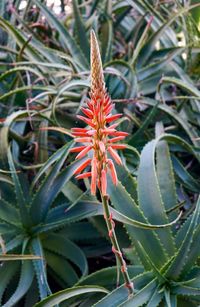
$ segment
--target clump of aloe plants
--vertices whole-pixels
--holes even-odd
[[[199,41],[198,20],[199,3],[160,1],[81,1],[73,0],[67,4],[61,0],[57,7],[45,0],[17,1],[12,0],[0,3],[0,202],[0,305],[5,307],[18,306],[102,306],[195,307],[200,305],[199,228],[200,210],[199,193],[200,189],[199,172],[200,151],[199,126]]]

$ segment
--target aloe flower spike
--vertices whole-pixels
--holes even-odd
[[[95,195],[98,187],[104,197],[107,195],[107,173],[110,172],[113,184],[117,185],[118,182],[117,175],[113,161],[120,165],[122,164],[121,159],[116,150],[121,150],[126,148],[126,144],[113,144],[125,138],[128,134],[125,132],[115,130],[118,124],[114,124],[112,123],[122,116],[122,114],[112,114],[114,106],[106,90],[100,53],[98,43],[94,31],[91,31],[91,82],[90,99],[86,102],[86,106],[81,108],[83,115],[78,115],[77,117],[88,125],[88,128],[73,128],[72,132],[75,142],[82,143],[85,145],[77,147],[71,149],[71,152],[78,152],[76,159],[80,159],[90,152],[92,156],[90,167],[91,168],[91,172],[86,171],[87,175],[84,176],[84,172],[88,164],[83,162],[83,168],[81,165],[74,173],[83,172],[83,174],[78,175],[76,179],[82,179],[87,177],[91,177],[91,194]]]
[[[73,128],[72,132],[75,142],[84,144],[82,145],[71,149],[71,152],[78,153],[75,159],[81,159],[90,152],[90,157],[80,165],[74,172],[76,175],[76,179],[80,179],[91,178],[91,194],[95,196],[98,188],[100,193],[104,210],[104,217],[107,225],[109,238],[112,244],[112,250],[120,266],[123,277],[124,278],[125,286],[128,290],[130,295],[133,295],[134,291],[133,284],[129,277],[126,264],[119,246],[115,232],[115,224],[109,209],[107,190],[107,173],[110,172],[112,181],[114,185],[118,184],[117,172],[113,161],[120,165],[122,164],[121,159],[116,150],[126,149],[126,144],[116,144],[116,142],[124,139],[128,134],[124,132],[116,130],[118,123],[112,123],[122,116],[122,114],[112,114],[114,106],[106,90],[99,47],[94,31],[91,31],[91,82],[90,99],[86,102],[86,106],[81,108],[83,115],[76,116],[85,123],[87,124],[88,128]],[[90,170],[85,170],[90,167]]]

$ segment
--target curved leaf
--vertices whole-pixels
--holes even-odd
[[[131,298],[119,305],[121,307],[133,307],[131,306],[137,307],[142,306],[148,302],[151,298],[152,294],[152,292],[154,292],[157,286],[157,282],[156,279],[154,279],[143,288],[138,292]]]
[[[17,223],[19,227],[19,220],[20,222],[19,215],[19,211],[13,206],[2,198],[0,200],[0,216],[1,220],[2,220],[10,224],[14,223],[17,227]]]
[[[0,80],[2,83],[2,80],[14,73],[16,73],[20,71],[25,71],[25,72],[27,71],[33,74],[42,79],[43,79],[44,76],[37,70],[32,68],[28,66],[19,66],[17,67],[16,67],[12,69],[8,70],[0,76]]]
[[[3,166],[7,166],[8,162],[8,158],[9,140],[9,133],[11,126],[16,119],[22,118],[28,115],[27,112],[28,111],[16,111],[18,112],[14,112],[6,118],[3,125],[0,129],[0,160],[3,165]]]
[[[140,241],[153,262],[159,267],[164,264],[166,260],[166,256],[161,245],[159,240],[154,230],[148,232],[144,230],[135,228],[131,226],[127,225],[126,227],[131,238],[134,244],[141,259],[145,261],[144,266],[146,263],[145,258],[140,250],[140,246],[138,245],[138,241]],[[119,212],[129,217],[130,218],[138,221],[144,223],[147,221],[144,215],[138,206],[130,196],[120,182],[118,184],[115,188],[109,179],[108,184],[108,191],[112,203]]]
[[[15,262],[7,262],[2,265],[1,264],[0,271],[0,277],[1,281],[0,286],[0,303],[2,307],[2,297],[10,281],[17,272],[18,268],[19,270],[19,265],[20,265],[18,261],[13,261]]]
[[[30,287],[32,283],[34,275],[33,272],[34,272],[33,270],[32,263],[30,262],[26,261],[22,263],[22,265],[21,274],[17,288],[13,294],[9,299],[2,307],[8,307],[15,306],[15,305],[25,294]]]
[[[89,63],[90,53],[90,48],[88,39],[86,33],[85,25],[82,19],[82,17],[79,11],[78,5],[77,4],[77,0],[73,0],[72,2],[75,21],[75,27],[77,39],[82,52],[84,53],[85,58],[86,58],[88,63]]]
[[[194,255],[191,255],[191,260],[189,256],[191,252],[191,247],[194,241],[195,238],[196,240],[195,234],[197,234],[197,238],[199,236],[200,228],[200,227],[196,227],[199,226],[200,220],[200,196],[197,202],[196,208],[192,215],[192,216],[187,232],[179,249],[171,264],[168,269],[166,273],[166,277],[169,277],[177,280],[180,275],[188,272],[188,267],[190,267],[194,265],[194,261],[196,260],[199,255],[199,244],[196,250],[193,249]],[[196,246],[196,242],[195,240],[195,244]]]
[[[35,305],[35,307],[51,307],[64,301],[70,298],[83,294],[95,292],[99,292],[108,293],[108,291],[104,288],[96,286],[84,286],[80,287],[76,287],[69,289],[63,290],[52,295],[40,302]]]
[[[33,260],[33,264],[37,280],[40,296],[41,300],[50,294],[51,294],[51,291],[48,284],[47,279],[46,268],[44,255],[40,239],[37,237],[36,237],[31,241],[31,245],[30,249],[34,252],[33,253],[40,256],[41,258],[41,260]]]
[[[52,269],[54,278],[55,280],[57,279],[61,282],[63,287],[63,281],[65,286],[72,287],[78,280],[78,275],[73,267],[70,262],[69,263],[66,259],[59,255],[49,251],[45,250],[45,255],[46,261],[49,267]]]
[[[99,271],[93,273],[83,278],[79,281],[77,285],[88,285],[86,284],[95,285],[98,283],[98,285],[111,289],[109,288],[113,287],[112,288],[116,286],[117,271],[117,267],[111,267],[103,269],[102,269]],[[130,278],[136,277],[136,276],[141,274],[144,272],[144,268],[141,266],[135,266],[137,265],[131,266],[129,264],[128,269],[128,270]],[[124,280],[123,279],[122,275],[120,275],[119,280],[119,284],[123,283]]]
[[[28,212],[26,200],[25,201],[23,190],[18,176],[16,171],[11,153],[9,148],[8,153],[8,157],[11,173],[12,176],[15,189],[17,201],[19,206],[20,214],[22,222],[22,224],[26,226],[30,225],[30,218]]]
[[[139,204],[142,210],[150,223],[156,224],[159,222],[163,223],[168,223],[168,219],[162,199],[155,167],[155,158],[156,146],[159,142],[157,140],[153,140],[146,145],[143,149],[141,155],[139,168],[138,173],[138,196]],[[171,255],[175,252],[175,246],[172,234],[168,228],[163,230],[158,230],[157,233],[167,253]],[[172,206],[175,204],[173,202]]]
[[[59,181],[59,186],[55,186],[58,185],[58,181],[61,177],[61,173],[58,177],[59,172],[65,161],[69,153],[69,150],[71,146],[71,143],[68,143],[59,159],[53,167],[51,171],[40,186],[38,191],[37,191],[32,200],[30,211],[32,218],[34,223],[38,223],[42,221],[46,216],[49,208],[58,193],[66,182],[66,181],[70,179],[73,174],[74,169],[75,171],[76,164],[77,163],[73,164],[71,168],[69,167],[65,170],[66,176]],[[49,161],[46,162],[49,164]],[[80,165],[80,160],[79,163]]]
[[[177,111],[166,105],[162,104],[158,104],[158,109],[161,110],[167,114],[176,122],[180,125],[180,126],[186,133],[189,137],[191,141],[194,145],[198,146],[198,141],[195,140],[198,138],[198,133],[194,130],[193,126],[188,123],[185,119],[183,119]],[[140,101],[140,102],[145,104],[146,105],[155,106],[157,103],[157,101],[146,97],[138,100]]]
[[[53,154],[50,157],[46,162],[40,169],[37,173],[35,177],[34,178],[31,188],[32,190],[36,183],[37,182],[38,182],[41,176],[47,172],[47,171],[54,162],[60,159],[60,158],[63,154],[65,151],[67,146],[68,148],[69,144],[67,144],[65,145],[59,149]]]
[[[59,34],[59,38],[58,38],[61,44],[64,48],[67,48],[72,55],[72,56],[77,58],[78,60],[79,58],[79,66],[82,67],[88,67],[88,63],[82,53],[78,46],[76,44],[74,40],[69,33],[62,23],[58,20],[48,8],[42,3],[37,0],[34,0],[34,1],[39,8],[40,8],[42,12],[46,17],[51,24],[54,25],[55,29],[57,30]]]
[[[128,300],[128,289],[123,285],[114,290],[94,305],[96,307],[106,307],[104,306],[114,307],[119,306],[124,303]],[[132,280],[134,284],[135,291],[136,293],[141,291],[143,291],[139,289],[142,289],[147,285],[152,282],[152,273],[148,272],[146,272],[142,274],[132,279]],[[129,306],[133,306],[136,307],[133,304]],[[136,294],[133,296],[134,298]]]
[[[195,179],[189,173],[179,160],[175,157],[172,157],[172,161],[174,169],[174,170],[176,174],[181,180],[182,184],[188,188],[192,191],[198,193],[200,190],[200,183]]]
[[[76,265],[80,270],[83,276],[87,274],[88,268],[87,261],[85,256],[81,249],[71,241],[64,237],[57,234],[50,234],[47,239],[44,240],[43,245],[46,249],[60,255]]]

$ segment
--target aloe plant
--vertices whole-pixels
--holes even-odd
[[[199,37],[189,12],[198,8],[199,3],[188,6],[182,6],[178,4],[159,4],[155,10],[153,2],[139,1],[97,1],[79,7],[77,1],[73,0],[73,9],[71,17],[66,21],[66,25],[56,17],[54,13],[43,2],[35,0],[30,2],[25,11],[20,11],[18,2],[14,3],[14,7],[10,14],[2,14],[0,25],[7,34],[7,46],[5,39],[1,49],[5,56],[2,60],[4,64],[1,69],[2,94],[0,98],[1,102],[2,117],[7,116],[7,108],[28,108],[30,113],[42,115],[53,126],[57,125],[71,128],[75,119],[74,113],[79,109],[79,102],[89,86],[88,78],[89,74],[89,32],[92,26],[99,30],[99,36],[107,86],[112,99],[116,101],[116,107],[121,112],[123,108],[120,103],[125,103],[124,111],[134,126],[132,144],[140,149],[154,136],[147,128],[152,126],[157,114],[163,114],[174,133],[181,134],[184,138],[189,139],[195,146],[199,146],[198,133],[199,121],[198,117],[199,107],[199,92],[196,78],[184,71],[188,61],[181,56],[189,50],[193,59],[198,51]],[[6,152],[8,145],[1,136],[1,159],[4,163],[7,158]],[[41,13],[35,13],[34,20],[31,20],[29,11],[34,3]],[[177,37],[181,31],[186,41],[185,46],[177,47],[179,42]],[[29,129],[32,141],[38,142],[37,136]],[[142,109],[139,117],[135,111],[135,103],[138,108]],[[43,43],[44,37],[52,41],[48,45]],[[48,33],[49,39],[45,31],[45,27],[53,30]],[[40,144],[39,151],[43,154],[44,150]],[[41,15],[47,19],[44,23],[41,19]],[[17,56],[17,47],[22,51]],[[132,9],[136,12],[136,16],[132,16]],[[20,32],[15,24],[20,24]],[[191,24],[189,33],[187,24]],[[40,155],[40,160],[43,164],[46,153],[43,161]],[[10,137],[18,137],[10,133]],[[47,126],[45,122],[40,124]],[[31,124],[37,128],[37,124]],[[110,16],[115,16],[114,20]],[[75,34],[72,38],[71,33]]]
[[[5,258],[12,259],[10,253],[29,254],[37,255],[36,260],[39,256],[41,260],[25,261],[20,264],[4,263],[0,270],[1,282],[1,306],[13,306],[27,293],[27,300],[37,301],[38,297],[42,298],[51,293],[50,287],[48,283],[46,270],[55,277],[55,280],[61,285],[72,285],[78,281],[80,276],[87,274],[88,267],[86,258],[84,254],[78,246],[64,234],[58,230],[68,224],[90,216],[93,210],[87,209],[88,204],[82,200],[80,210],[72,209],[68,215],[66,211],[71,203],[66,197],[56,200],[57,195],[63,186],[68,182],[72,175],[74,167],[77,167],[77,163],[59,173],[68,154],[70,145],[71,144],[67,144],[58,151],[44,166],[40,174],[45,170],[53,163],[55,164],[49,174],[43,179],[41,183],[36,182],[34,187],[31,188],[27,178],[22,174],[16,172],[11,153],[9,153],[9,163],[12,176],[12,182],[4,183],[1,188],[2,196],[0,202],[0,210],[1,214],[0,223],[0,229],[5,245],[3,252],[7,254],[1,256],[1,261]],[[7,302],[2,301],[3,294],[8,292],[7,289],[8,284],[14,277],[19,270],[20,278],[15,280],[17,286],[15,291],[10,290],[7,295]],[[32,299],[32,289],[39,288]],[[67,269],[68,275],[63,271],[63,267]],[[24,259],[32,259],[24,255]]]
[[[196,199],[194,212],[184,219],[174,228],[155,231],[149,231],[145,235],[144,231],[138,231],[128,225],[127,230],[133,241],[134,249],[130,249],[128,253],[131,258],[139,257],[140,261],[145,268],[145,273],[141,276],[136,277],[132,280],[137,284],[137,280],[144,280],[142,288],[139,283],[139,285],[133,298],[129,299],[122,294],[122,289],[116,290],[100,301],[94,306],[102,306],[106,304],[114,306],[141,306],[145,304],[147,306],[183,306],[189,303],[198,306],[200,290],[198,281],[199,277],[198,258],[200,254],[199,247],[196,241],[199,236],[199,213],[200,199]],[[116,189],[110,188],[110,196],[113,203],[119,211],[134,218],[134,213],[133,206],[137,203],[142,210],[145,218],[150,222],[155,224],[159,221],[167,221],[171,219],[175,211],[179,210],[175,204],[177,198],[172,169],[167,142],[177,142],[176,137],[168,135],[162,135],[147,144],[142,151],[138,175],[138,198],[133,200],[124,188],[123,181]],[[123,199],[126,199],[128,205],[122,205],[120,198],[123,190]],[[148,281],[145,282],[147,271],[150,275]],[[121,293],[120,298],[119,302],[119,293]],[[155,162],[155,153],[157,157]]]
[[[38,297],[43,298],[52,292],[48,283],[47,271],[54,276],[56,282],[62,286],[66,285],[70,286],[78,282],[79,279],[74,267],[78,268],[82,277],[86,275],[88,267],[85,255],[81,249],[70,240],[70,235],[65,231],[59,229],[65,227],[70,223],[90,217],[103,214],[103,210],[97,201],[92,201],[91,196],[77,193],[77,189],[74,188],[77,194],[77,199],[74,194],[72,199],[70,190],[65,187],[78,167],[83,163],[83,159],[72,163],[62,170],[61,169],[70,151],[71,143],[68,143],[54,154],[44,165],[38,173],[31,186],[25,176],[16,170],[14,164],[11,152],[9,152],[8,157],[12,181],[7,180],[2,186],[0,230],[4,241],[2,252],[7,254],[1,258],[7,258],[12,260],[11,252],[20,254],[16,259],[20,259],[20,255],[30,253],[37,256],[32,262],[28,261],[14,265],[5,262],[0,271],[1,277],[4,281],[1,285],[1,300],[4,293],[6,292],[7,302],[2,301],[2,306],[12,306],[25,295],[27,296],[26,300],[33,299],[31,300],[36,301]],[[110,208],[112,216],[117,220],[126,224],[141,228],[150,229],[168,227],[175,222],[174,221],[164,225],[154,225],[150,224],[145,220],[139,221],[138,218],[132,219],[117,211]],[[6,288],[11,278],[13,278],[17,271],[20,271],[20,279],[15,281],[18,285],[15,291],[8,294]],[[78,225],[73,228],[73,232],[77,233],[77,237],[81,225]],[[38,289],[36,296],[32,297],[32,291],[37,285]],[[34,258],[34,256],[21,256],[22,259],[29,259]],[[42,180],[40,180],[47,170],[50,173]],[[93,291],[108,291],[96,287]],[[62,191],[65,196],[58,194]],[[92,241],[94,234],[91,235]],[[62,269],[65,267],[66,271]]]
[[[199,33],[192,16],[199,10],[199,3],[164,2],[128,0],[82,1],[73,0],[66,16],[64,12],[64,4],[61,0],[62,15],[58,17],[45,1],[30,0],[24,10],[20,10],[20,1],[10,1],[9,7],[4,0],[0,5],[0,61],[0,177],[1,205],[0,232],[1,260],[37,256],[43,259],[20,261],[5,261],[0,269],[1,282],[0,289],[1,303],[8,306],[17,302],[25,306],[33,305],[52,291],[68,288],[41,302],[41,306],[59,304],[66,298],[69,305],[75,304],[109,306],[127,305],[168,306],[199,306],[199,252],[198,248],[199,228],[199,129]],[[89,35],[91,28],[95,29],[100,43],[105,81],[117,113],[123,113],[123,118],[118,120],[119,128],[129,134],[126,143],[126,148],[119,154],[125,169],[116,166],[119,182],[116,188],[111,183],[112,178],[108,178],[109,207],[116,225],[115,229],[128,267],[128,272],[135,286],[135,294],[130,301],[123,286],[116,289],[116,266],[97,271],[96,260],[104,261],[105,266],[112,266],[115,262],[108,240],[99,199],[89,195],[89,184],[86,177],[81,183],[72,178],[73,171],[85,160],[72,164],[72,155],[68,155],[72,134],[70,129],[76,125],[77,115],[83,106],[89,87]],[[78,120],[77,127],[83,124]],[[124,283],[120,276],[119,283]]]
[[[200,199],[197,194],[194,200],[194,211],[187,215],[183,214],[181,218],[174,227],[174,223],[170,228],[160,228],[156,230],[146,230],[126,224],[126,228],[133,245],[125,251],[133,266],[129,268],[133,277],[132,280],[135,286],[134,295],[130,298],[122,285],[99,300],[97,295],[89,295],[86,299],[82,298],[86,305],[95,306],[185,306],[189,303],[193,306],[197,306],[200,300],[199,273],[198,259],[200,254],[200,248],[197,242],[199,235]],[[146,144],[141,154],[141,158],[138,172],[137,183],[137,197],[130,195],[128,191],[135,188],[132,177],[128,171],[118,167],[118,173],[120,177],[118,185],[115,187],[109,179],[108,184],[108,192],[111,202],[117,211],[124,215],[142,222],[150,222],[151,224],[168,223],[172,220],[179,210],[183,210],[185,204],[178,202],[171,159],[168,144],[179,144],[192,153],[198,160],[198,157],[190,145],[179,138],[169,134],[161,134],[157,138]],[[78,286],[90,285],[88,289],[95,285],[100,285],[109,291],[114,285],[113,275],[115,271],[107,268],[83,278],[78,284]],[[37,306],[51,306],[55,303],[60,303],[68,298],[68,304],[81,300],[74,297],[81,294],[79,287],[75,287],[65,292],[58,293],[47,299],[40,302]],[[157,158],[155,162],[155,154]]]

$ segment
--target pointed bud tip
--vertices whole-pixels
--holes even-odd
[[[95,40],[96,38],[95,31],[92,29],[91,28],[90,35],[91,40]]]
[[[91,49],[95,49],[94,48],[98,50],[99,50],[99,48],[96,35],[93,29],[92,29],[90,33],[90,37]]]
[[[91,30],[90,34],[90,38],[91,48],[90,52],[91,72],[91,94],[92,92],[94,96],[97,93],[101,94],[99,95],[101,96],[105,94],[105,86],[103,72],[102,64],[99,46],[94,30]]]

